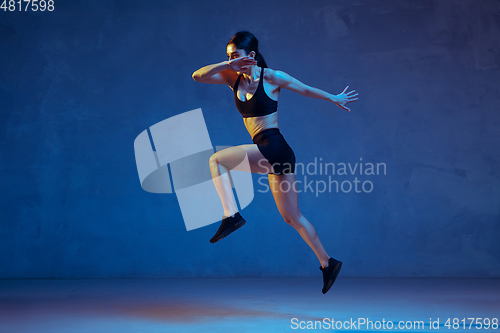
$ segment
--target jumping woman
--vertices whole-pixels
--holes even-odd
[[[277,120],[278,95],[283,87],[307,97],[326,100],[333,103],[343,109],[350,111],[346,104],[358,99],[353,91],[346,93],[347,87],[339,95],[333,95],[319,89],[308,86],[282,71],[270,69],[258,49],[258,41],[253,34],[247,31],[240,31],[234,35],[227,45],[227,52],[229,60],[203,67],[193,73],[192,78],[198,82],[216,84],[226,84],[233,90],[236,107],[243,117],[245,126],[252,138],[253,143],[227,148],[213,154],[210,158],[209,163],[213,181],[222,202],[224,213],[220,227],[209,242],[213,243],[217,242],[244,225],[245,221],[238,211],[233,194],[228,170],[237,169],[245,155],[249,162],[251,173],[268,174],[269,184],[279,211],[284,220],[298,231],[301,236],[314,252],[320,261],[324,285],[322,291],[324,295],[333,284],[342,266],[342,262],[328,256],[314,228],[301,213],[298,206],[298,194],[296,190],[283,191],[283,189],[291,189],[295,183],[295,154],[279,131]],[[244,171],[249,171],[247,167]]]

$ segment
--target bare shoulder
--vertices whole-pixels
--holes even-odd
[[[291,76],[284,72],[284,71],[267,68],[266,67],[265,74],[265,80],[266,80],[272,84],[278,86],[282,86],[287,84],[290,82]]]
[[[269,82],[278,88],[275,89],[287,89],[293,91],[302,95],[307,96],[308,92],[309,92],[311,87],[305,84],[283,71],[279,70],[269,70]],[[267,80],[267,73],[266,75],[265,75]]]
[[[274,69],[268,68],[266,66],[264,73],[264,79],[267,81],[271,82],[271,83],[276,80],[276,72],[280,72],[279,71]]]

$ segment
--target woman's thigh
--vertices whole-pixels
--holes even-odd
[[[231,170],[236,170],[254,173],[263,173],[265,174],[274,172],[272,166],[262,154],[259,150],[256,144],[246,144],[227,148],[212,154],[211,161],[215,161]],[[245,158],[248,158],[248,163],[245,162]],[[248,170],[248,165],[250,165],[250,170]]]
[[[270,174],[268,176],[271,190],[280,213],[286,222],[290,223],[299,219],[301,215],[298,205],[298,194],[295,182],[295,174],[276,175]]]

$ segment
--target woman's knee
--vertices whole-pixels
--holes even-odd
[[[300,222],[301,213],[299,212],[292,212],[288,211],[281,213],[281,214],[285,222],[293,226],[299,224]]]
[[[210,156],[209,161],[211,163],[218,163],[218,153],[216,152],[214,153]]]
[[[246,155],[245,150],[240,147],[236,146],[234,147],[230,147],[214,153],[211,156],[209,160],[210,165],[215,165],[219,164],[229,169],[232,169],[239,165]]]
[[[218,157],[217,153],[215,153],[211,155],[209,159],[209,164],[210,166],[214,166],[218,164],[219,163],[218,158]]]

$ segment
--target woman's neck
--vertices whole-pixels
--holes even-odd
[[[257,65],[252,65],[249,69],[249,73],[243,72],[243,79],[250,85],[254,83],[259,77],[260,73],[260,69],[259,68]]]

